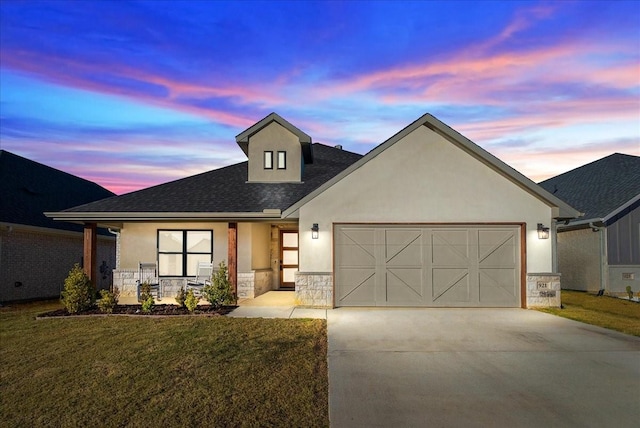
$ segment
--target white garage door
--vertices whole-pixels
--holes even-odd
[[[335,252],[335,306],[407,306],[462,307],[520,307],[520,227],[512,225],[491,226],[357,225],[336,225],[334,238]]]

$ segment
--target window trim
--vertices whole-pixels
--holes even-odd
[[[268,170],[272,170],[273,168],[273,151],[264,151],[263,160],[263,168]]]
[[[173,278],[185,278],[195,276],[188,274],[188,266],[187,261],[189,255],[211,255],[210,259],[213,260],[214,234],[213,229],[157,229],[157,234],[156,249],[158,268],[158,275],[160,272],[160,254],[169,254],[182,255],[182,275],[159,275],[159,277],[166,278],[172,277]],[[187,240],[188,232],[209,232],[211,237],[210,241],[211,245],[209,252],[192,252],[187,251]],[[160,251],[160,236],[161,232],[182,232],[182,252],[170,251]]]
[[[277,169],[280,170],[285,170],[286,168],[286,151],[278,151],[277,154]],[[282,165],[280,161],[281,159],[281,154],[282,156]]]

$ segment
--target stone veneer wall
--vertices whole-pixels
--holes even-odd
[[[561,307],[560,273],[528,273],[526,284],[527,306],[528,308],[535,307]]]
[[[262,269],[249,272],[238,273],[237,277],[238,283],[238,298],[240,299],[257,297],[272,289],[272,279],[273,273],[271,269]]]
[[[117,269],[113,271],[113,285],[120,290],[120,295],[129,297],[137,295],[137,291],[138,269]],[[163,301],[167,299],[172,300],[177,294],[181,287],[186,286],[186,278],[160,278],[162,294],[161,300]],[[169,303],[174,303],[173,300]]]
[[[332,273],[309,273],[297,272],[295,276],[295,301],[297,306],[307,306],[329,308],[333,308],[333,277]]]

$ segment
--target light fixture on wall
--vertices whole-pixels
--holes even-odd
[[[312,239],[318,239],[319,233],[319,227],[317,223],[314,223],[311,229],[312,233]]]
[[[545,227],[542,223],[538,223],[537,226],[538,239],[548,239],[549,237],[549,227]]]

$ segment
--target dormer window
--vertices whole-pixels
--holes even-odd
[[[273,151],[265,151],[264,154],[264,169],[273,169]]]
[[[280,169],[286,169],[286,151],[278,151],[277,154],[277,168]]]

